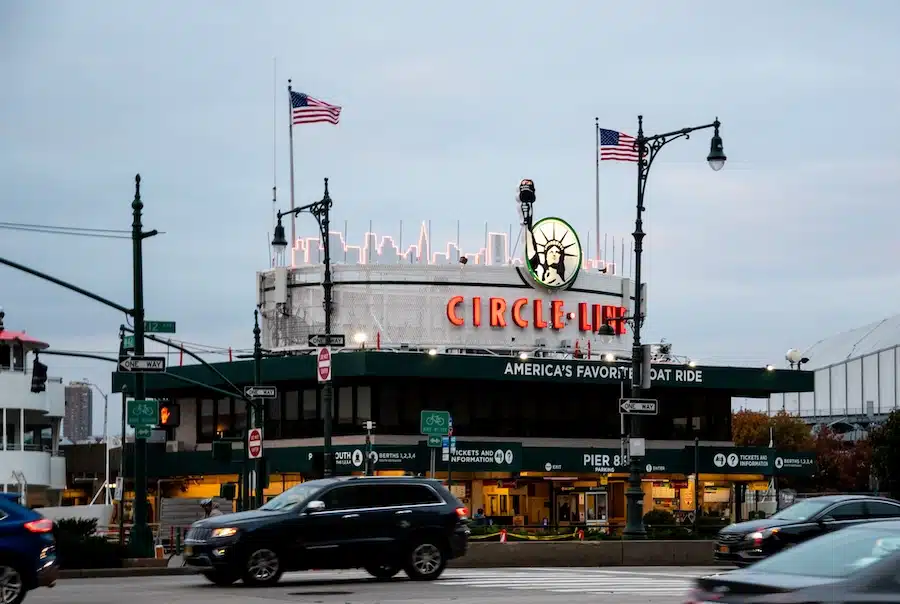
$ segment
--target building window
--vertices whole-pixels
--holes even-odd
[[[266,401],[265,410],[265,418],[264,429],[266,438],[276,439],[283,438],[282,423],[283,409],[280,395],[278,398]]]
[[[285,413],[284,417],[285,421],[294,422],[298,421],[300,418],[299,395],[298,391],[286,391]]]
[[[232,402],[230,398],[218,399],[216,406],[216,431],[219,436],[227,436],[230,431],[232,422],[232,413],[231,404]]]
[[[304,421],[311,422],[315,421],[318,417],[318,411],[317,390],[303,390],[302,413],[302,418]]]
[[[337,417],[338,423],[345,424],[353,424],[353,387],[341,387],[338,391],[338,410]]]
[[[357,417],[360,422],[368,421],[372,419],[371,406],[371,388],[367,386],[362,386],[356,388],[357,404]]]
[[[11,366],[11,361],[10,348],[4,344],[0,344],[0,369],[9,369]]]
[[[25,356],[25,352],[22,344],[17,342],[13,343],[13,369],[17,371],[24,371]]]
[[[233,423],[232,427],[234,431],[242,433],[248,429],[247,405],[245,401],[239,400],[233,400],[233,406],[234,412],[233,419]]]
[[[198,441],[203,442],[211,442],[214,438],[216,434],[216,429],[214,401],[210,399],[203,399],[199,401],[199,409],[198,418],[199,424]]]

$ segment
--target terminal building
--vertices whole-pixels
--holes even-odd
[[[334,467],[338,474],[359,474],[365,470],[365,422],[374,421],[373,471],[381,475],[429,472],[433,454],[437,473],[468,506],[505,525],[623,524],[628,460],[622,454],[622,420],[618,401],[629,390],[635,284],[609,264],[587,258],[576,232],[564,220],[539,220],[522,259],[513,257],[506,233],[487,233],[484,248],[468,255],[453,244],[433,252],[424,227],[417,242],[401,253],[390,240],[368,233],[361,246],[347,245],[341,232],[330,234],[333,292],[332,334],[344,334],[346,341],[332,356]],[[813,373],[766,368],[700,366],[675,360],[660,351],[651,368],[652,387],[645,395],[658,400],[658,414],[643,417],[645,510],[664,509],[683,516],[697,508],[712,515],[729,514],[733,482],[767,482],[772,476],[810,474],[815,468],[811,457],[770,449],[734,449],[731,439],[731,400],[738,397],[766,399],[776,393],[813,391]],[[293,245],[289,266],[278,265],[257,274],[256,284],[266,358],[261,363],[261,384],[278,387],[277,397],[266,401],[263,433],[269,497],[318,474],[315,453],[322,450],[324,408],[311,337],[324,332],[322,241],[302,237]],[[254,381],[254,361],[241,361],[170,368],[167,373],[236,393],[223,397],[170,375],[147,375],[148,395],[166,402],[170,423],[153,431],[148,459],[151,490],[156,481],[164,497],[207,497],[218,495],[222,484],[240,482],[246,456],[238,442],[233,462],[214,459],[212,449],[216,440],[246,438],[249,413],[240,392]],[[457,446],[448,458],[423,435],[423,411],[449,411]],[[114,372],[111,390],[133,389],[132,375]]]
[[[30,353],[48,348],[47,344],[22,331],[7,329],[5,313],[0,309],[0,422],[0,490],[22,494],[26,504],[32,507],[59,505],[66,486],[66,468],[65,459],[58,447],[61,423],[65,413],[64,387],[60,378],[46,379],[45,390],[35,394],[31,390],[35,359]]]

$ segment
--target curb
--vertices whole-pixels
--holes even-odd
[[[164,567],[158,567],[142,568],[138,567],[136,568],[116,568],[94,569],[62,569],[59,573],[59,579],[72,579],[144,577],[193,575],[199,572],[197,569],[189,567],[176,567],[172,568]]]

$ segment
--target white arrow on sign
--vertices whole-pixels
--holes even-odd
[[[273,399],[277,397],[277,388],[272,386],[249,386],[244,388],[244,395],[248,398],[256,398]]]
[[[658,401],[651,399],[622,399],[620,402],[620,412],[623,413],[646,414],[656,414],[658,409]]]
[[[165,357],[127,357],[119,362],[120,369],[125,372],[161,372],[165,371]]]

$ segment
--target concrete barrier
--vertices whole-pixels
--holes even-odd
[[[466,556],[451,561],[450,566],[457,568],[525,568],[635,566],[712,566],[716,564],[713,555],[713,541],[688,540],[632,541],[608,540],[610,541],[522,542],[471,542]],[[61,570],[61,579],[79,578],[136,577],[197,574],[197,570],[189,567],[169,566],[166,560],[143,559],[125,561],[125,568],[70,570]]]
[[[460,568],[477,568],[580,567],[621,566],[710,566],[715,564],[713,553],[713,542],[696,540],[626,541],[611,540],[607,541],[563,542],[546,542],[470,543],[466,556],[452,561],[449,566]]]

